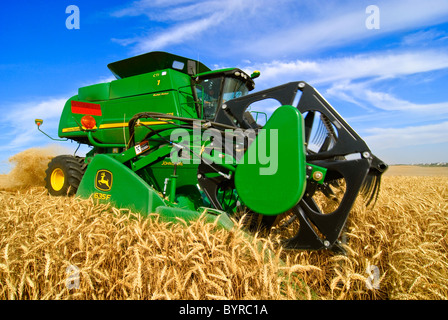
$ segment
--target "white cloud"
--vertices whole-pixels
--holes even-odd
[[[177,1],[173,2],[151,1],[142,0],[133,2],[128,6],[112,12],[112,16],[120,18],[128,16],[147,16],[149,20],[149,25],[144,34],[122,39],[112,39],[116,42],[125,46],[134,45],[132,53],[139,54],[155,50],[160,50],[173,45],[194,43],[201,46],[203,51],[209,49],[211,43],[216,44],[218,43],[220,47],[229,49],[229,38],[237,39],[242,35],[247,34],[247,30],[253,26],[251,19],[257,16],[266,6],[273,6],[268,0],[248,0],[244,1],[234,0]],[[291,0],[279,0],[274,6],[279,7],[283,3],[291,2]],[[206,31],[210,33],[210,38],[203,38]],[[155,26],[154,22],[162,22]]]
[[[213,25],[219,25],[233,10],[233,6],[224,1],[208,1],[206,6],[204,2],[181,1],[167,2],[142,0],[142,1],[133,2],[130,7],[113,12],[112,15],[118,17],[128,16],[145,15],[152,21],[173,22],[168,28],[161,30],[159,28],[155,34],[153,30],[147,30],[147,35],[124,39],[112,39],[116,42],[125,45],[135,44],[133,51],[135,54],[139,54],[161,49],[171,45],[188,41],[209,28]]]
[[[153,11],[159,9],[165,9],[168,7],[174,7],[186,3],[191,3],[191,0],[172,0],[168,2],[164,0],[138,0],[140,1],[135,1],[128,5],[123,8],[115,10],[111,13],[112,16],[119,17],[132,16],[147,15],[151,15],[151,10]]]
[[[419,49],[414,51],[382,52],[362,54],[334,59],[330,58],[312,60],[276,61],[260,64],[252,63],[246,70],[256,68],[261,71],[261,76],[257,82],[257,88],[263,89],[291,81],[304,80],[317,88],[330,101],[337,103],[333,106],[338,110],[339,102],[348,102],[362,108],[358,110],[352,107],[345,117],[347,121],[363,138],[374,153],[384,154],[386,158],[398,148],[404,148],[418,146],[427,150],[425,146],[429,144],[446,144],[448,140],[448,101],[442,101],[434,103],[414,102],[398,96],[391,91],[384,92],[382,88],[385,80],[390,83],[392,79],[397,79],[396,86],[400,87],[399,81],[409,76],[419,74],[425,79],[425,75],[434,71],[448,69],[448,52],[443,51]],[[410,156],[399,161],[406,164]],[[440,153],[432,155],[441,161]]]
[[[53,138],[58,139],[58,128],[60,116],[64,106],[69,96],[65,97],[51,97],[43,98],[37,101],[18,103],[10,106],[9,111],[4,113],[4,117],[0,119],[0,125],[3,130],[0,139],[0,173],[7,173],[11,168],[11,163],[7,162],[11,156],[26,149],[34,147],[45,147],[50,145],[58,150],[58,154],[72,154],[78,147],[77,143],[53,141],[38,130],[35,123],[35,119],[43,119],[44,121],[40,129]],[[81,146],[76,153],[82,155],[89,151],[89,147],[85,146]]]
[[[193,0],[161,1],[142,0],[132,2],[125,7],[114,9],[111,15],[118,18],[133,16],[148,16],[149,23],[144,34],[121,39],[113,39],[123,45],[134,45],[133,53],[142,53],[147,51],[164,49],[179,44],[201,47],[202,52],[210,54],[218,53],[224,56],[239,56],[243,59],[252,59],[256,58],[271,59],[276,56],[280,59],[293,55],[314,53],[324,50],[375,38],[398,32],[416,30],[448,21],[448,0],[430,0],[426,1],[410,0],[377,0],[374,4],[380,9],[380,30],[370,30],[366,28],[365,22],[369,15],[365,10],[370,3],[352,0],[342,3],[335,1],[308,1],[280,0],[275,2],[264,0],[229,1],[209,0]],[[207,32],[213,39],[202,37]],[[410,37],[407,42],[412,41]]]
[[[413,0],[398,0],[392,1],[385,0],[376,2],[381,11],[381,28],[388,32],[392,31],[414,29],[431,25],[437,25],[437,24],[448,21],[448,2],[444,0],[429,0],[425,1]]]
[[[448,34],[444,31],[438,30],[433,28],[428,30],[420,30],[411,34],[405,36],[402,40],[401,45],[406,46],[420,46],[418,47],[424,46],[426,47],[433,46],[436,44],[445,44],[448,39]]]
[[[440,123],[427,125],[398,128],[370,128],[365,130],[368,134],[363,138],[373,150],[380,150],[398,148],[409,146],[437,144],[441,143],[446,144],[448,143],[448,120]]]
[[[359,83],[344,82],[338,83],[326,90],[326,95],[329,96],[335,97],[341,100],[350,102],[359,106],[364,106],[367,110],[372,111],[376,109],[386,111],[395,111],[404,112],[408,117],[411,113],[420,117],[424,115],[427,120],[431,118],[431,114],[433,114],[435,119],[440,119],[440,117],[448,115],[448,102],[432,103],[414,103],[410,101],[399,98],[390,93],[373,90],[371,82],[361,82]]]
[[[59,117],[67,98],[60,98],[50,97],[48,98],[44,98],[40,101],[27,102],[21,103],[11,106],[11,112],[5,115],[5,119],[9,121],[13,121],[15,119],[23,119],[27,120],[32,119],[34,124],[34,119],[37,118],[46,117],[52,119]]]
[[[53,137],[57,138],[57,131],[60,115],[67,99],[65,98],[55,98],[51,97],[38,101],[19,103],[11,106],[11,111],[4,116],[1,121],[4,131],[4,135],[1,140],[7,141],[1,145],[0,150],[17,150],[26,146],[29,147],[44,140],[49,139],[37,130],[34,120],[43,118],[44,122],[41,128],[45,131],[50,133]]]
[[[258,64],[254,63],[244,69],[248,70],[256,68],[261,71],[261,76],[257,82],[264,86],[264,83],[270,83],[303,80],[313,84],[323,85],[358,79],[386,79],[400,77],[420,73],[444,69],[448,68],[448,52],[432,50],[383,52],[376,52],[365,54],[361,54],[339,58],[333,58],[310,60],[304,60],[282,61],[276,60]]]
[[[351,109],[345,109],[347,113],[342,113],[348,122],[360,133],[373,124],[380,123],[385,126],[403,127],[423,122],[442,121],[448,117],[448,101],[443,101],[432,103],[416,103],[398,96],[392,92],[383,92],[382,85],[384,80],[399,79],[416,74],[425,75],[432,71],[448,69],[448,53],[429,50],[412,51],[414,52],[377,53],[363,54],[335,59],[281,61],[259,64],[252,64],[244,69],[249,72],[254,69],[261,70],[261,76],[257,81],[257,91],[291,81],[303,80],[316,87],[338,110],[340,105],[352,105]],[[353,108],[353,104],[360,109]]]
[[[2,118],[0,118],[0,124],[3,129],[3,134],[0,138],[0,152],[4,152],[8,151],[15,152],[21,149],[38,145],[44,145],[52,141],[38,130],[35,123],[35,119],[42,119],[43,123],[40,129],[52,137],[58,139],[58,129],[60,117],[67,100],[78,92],[77,91],[67,93],[66,95],[54,97],[45,97],[29,99],[8,106],[9,112],[5,112]],[[80,85],[80,87],[116,80],[114,76],[104,76],[94,80],[87,80]],[[7,108],[2,105],[1,109]]]
[[[178,25],[159,34],[154,37],[151,33],[148,37],[139,38],[133,51],[137,54],[140,54],[164,48],[170,45],[179,43],[193,38],[203,31],[210,27],[212,24],[219,23],[225,17],[221,15],[215,14],[210,17],[187,23]]]
[[[360,91],[361,95],[364,95],[364,100],[369,102],[376,107],[387,111],[390,110],[395,110],[405,112],[411,112],[425,114],[430,113],[434,113],[439,117],[444,114],[448,114],[448,102],[437,103],[419,104],[397,98],[391,94],[382,92],[377,92],[367,89],[363,91]]]
[[[369,3],[353,2],[347,2],[342,6],[335,7],[329,6],[332,10],[312,11],[307,18],[298,16],[295,23],[284,25],[273,31],[266,30],[256,41],[252,41],[249,45],[244,46],[244,53],[249,56],[255,56],[265,58],[280,56],[315,53],[324,50],[375,38],[393,33],[406,31],[434,25],[448,21],[448,2],[444,0],[431,0],[427,1],[408,0],[404,1],[379,1],[375,2],[380,11],[380,29],[369,30],[365,27],[365,22],[369,15],[364,11]],[[244,44],[244,38],[239,44]]]

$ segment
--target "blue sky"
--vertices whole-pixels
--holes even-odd
[[[3,2],[0,8],[0,112],[0,174],[10,170],[9,157],[30,147],[45,146],[55,143],[36,130],[34,118],[44,118],[43,130],[56,138],[59,117],[65,101],[82,86],[115,79],[107,68],[108,63],[150,51],[160,50],[200,60],[211,68],[238,67],[248,71],[260,70],[256,91],[292,81],[304,80],[316,88],[366,141],[375,154],[390,163],[448,162],[448,0],[415,1],[411,0],[368,1],[356,0],[339,1],[289,0],[232,0],[202,1],[198,0],[76,1],[17,1]],[[67,29],[66,20],[69,16],[65,8],[75,4],[80,10],[80,29]],[[379,29],[368,29],[366,23],[372,13],[365,10],[370,4],[379,8]],[[78,146],[66,141],[59,145],[71,152]]]

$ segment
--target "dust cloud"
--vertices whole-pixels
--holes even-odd
[[[45,186],[45,171],[47,168],[49,161],[54,157],[60,154],[67,154],[68,150],[59,146],[52,145],[40,148],[31,148],[23,151],[9,158],[9,162],[13,165],[13,169],[8,174],[0,175],[0,190],[6,190],[30,187]]]

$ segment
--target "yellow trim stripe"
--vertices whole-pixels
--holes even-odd
[[[104,124],[100,125],[100,129],[118,128],[127,127],[128,125],[128,123],[112,123],[108,124]],[[157,121],[143,122],[143,121],[139,123],[141,123],[147,125],[158,125],[167,124],[170,122],[162,121]],[[69,128],[63,128],[62,131],[64,133],[70,132],[81,131],[79,127],[71,127]],[[97,129],[95,126],[93,129]]]

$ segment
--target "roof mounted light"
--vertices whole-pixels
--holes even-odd
[[[42,126],[43,120],[41,119],[35,119],[35,123],[39,128],[40,126],[41,124]]]
[[[251,74],[250,78],[253,79],[258,78],[260,75],[260,71],[256,70]]]

